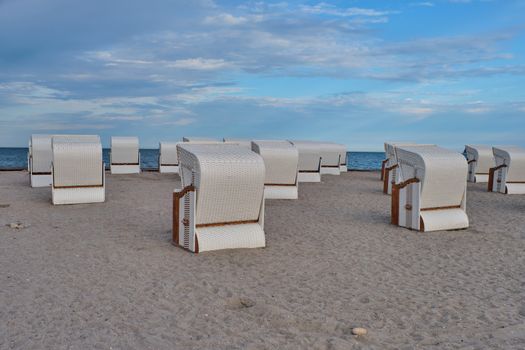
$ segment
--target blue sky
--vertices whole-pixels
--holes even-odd
[[[525,145],[525,0],[337,1],[280,1],[158,0],[142,1],[120,0],[0,0],[0,146],[25,146],[31,133],[69,133],[100,134],[106,146],[111,135],[139,135],[142,147],[156,147],[161,140],[179,140],[183,136],[310,139],[331,140],[347,144],[350,150],[381,150],[385,139],[432,143],[459,149],[466,143],[505,144]]]

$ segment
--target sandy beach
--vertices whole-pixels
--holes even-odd
[[[30,188],[26,172],[1,172],[0,180],[0,349],[464,349],[525,349],[525,196],[486,193],[486,184],[469,184],[467,201],[470,229],[460,231],[421,233],[390,225],[390,197],[383,194],[378,172],[351,172],[338,176],[324,176],[322,184],[300,184],[298,200],[267,200],[265,226],[267,249],[217,251],[196,255],[171,245],[172,189],[180,187],[179,176],[148,173],[137,175],[106,175],[107,202],[99,204],[52,206],[50,188]],[[367,328],[368,335],[361,337],[352,336],[351,329],[358,326]],[[7,225],[17,222],[26,225],[21,229],[13,229]]]

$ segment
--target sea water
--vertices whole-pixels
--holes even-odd
[[[347,152],[347,162],[349,170],[379,170],[381,167],[381,162],[385,156],[383,152]],[[23,169],[27,168],[27,158],[28,148],[0,148],[0,169]],[[158,149],[140,149],[141,169],[158,169],[158,159],[159,153]],[[103,149],[103,158],[106,166],[109,166],[109,149]]]

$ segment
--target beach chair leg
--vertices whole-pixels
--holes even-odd
[[[388,161],[388,159],[386,159],[382,161],[381,171],[381,175],[380,180],[383,181],[385,176],[385,173],[386,165]]]
[[[198,253],[198,245],[195,228],[195,191],[193,186],[189,186],[179,191],[176,190],[173,194],[173,241],[172,243],[185,249]]]

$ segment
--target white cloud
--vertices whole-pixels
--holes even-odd
[[[489,107],[481,106],[479,107],[473,107],[465,108],[465,112],[471,114],[481,114],[491,112],[491,110]]]
[[[80,130],[98,130],[111,129],[115,127],[110,124],[84,124],[65,122],[52,122],[50,123],[37,123],[29,125],[25,124],[26,125],[22,124],[18,125],[25,128],[29,128],[33,130],[46,131],[55,130],[59,131]]]
[[[413,6],[428,7],[433,7],[436,5],[432,2],[425,1],[423,2],[418,2],[412,3],[409,5]]]
[[[182,118],[173,122],[174,125],[182,126],[186,126],[195,123],[197,120],[194,118]]]
[[[429,107],[413,106],[406,106],[408,107],[403,107],[399,108],[399,112],[403,114],[415,115],[416,116],[421,117],[425,117],[433,113],[434,111],[433,109]]]
[[[313,5],[305,5],[301,6],[302,11],[312,14],[324,15],[328,15],[342,17],[351,17],[360,16],[371,17],[386,16],[391,12],[385,11],[379,11],[374,9],[353,7],[347,8],[340,8],[334,5],[323,2]]]
[[[223,13],[213,16],[207,16],[204,20],[204,24],[221,25],[238,25],[246,23],[249,20],[245,17],[239,16],[237,17],[231,14],[227,13]]]
[[[69,96],[69,92],[51,88],[43,85],[32,82],[20,81],[22,82],[12,82],[4,83],[0,84],[0,95],[4,94],[6,95],[37,99],[61,97]]]
[[[215,70],[220,69],[227,68],[232,66],[232,64],[227,62],[223,59],[207,59],[198,57],[200,58],[193,58],[177,60],[173,62],[165,64],[167,67],[172,68],[182,69],[201,70]]]

